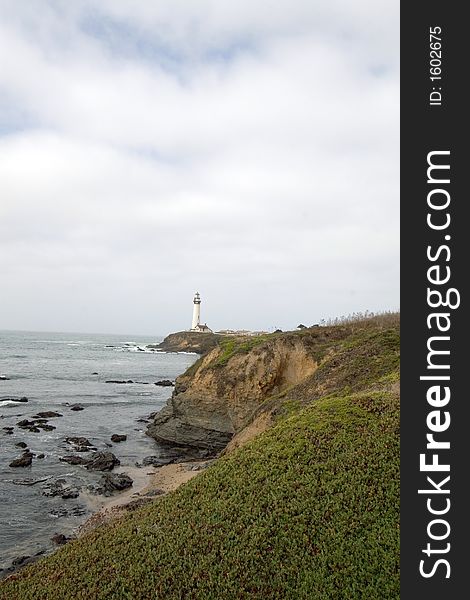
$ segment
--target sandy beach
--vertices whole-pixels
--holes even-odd
[[[98,527],[110,522],[122,516],[129,510],[144,504],[158,497],[162,497],[198,475],[211,461],[192,461],[171,464],[160,467],[134,468],[121,468],[115,469],[115,473],[127,473],[134,481],[133,487],[127,490],[109,498],[102,496],[98,497],[86,492],[82,494],[82,498],[95,513],[77,530],[78,538]]]

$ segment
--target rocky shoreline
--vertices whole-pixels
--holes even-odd
[[[175,490],[180,486],[196,476],[214,462],[215,458],[206,460],[190,459],[181,460],[182,456],[175,453],[172,457],[168,457],[165,464],[158,466],[151,466],[144,470],[141,465],[129,468],[123,468],[121,472],[103,474],[103,481],[110,483],[110,487],[91,488],[75,493],[63,487],[63,483],[59,480],[47,483],[45,489],[50,491],[50,496],[59,495],[62,499],[77,498],[80,494],[80,498],[87,506],[88,510],[75,507],[75,514],[84,516],[88,513],[92,512],[71,536],[60,532],[55,533],[51,539],[55,546],[61,546],[85,535],[97,527],[107,524],[142,506]],[[14,558],[10,566],[0,571],[0,579],[6,578],[54,551],[50,548],[44,548],[31,555],[20,555]],[[115,486],[116,481],[126,481],[126,486]],[[63,511],[65,516],[68,509],[64,507]]]
[[[44,477],[18,477],[11,480],[12,485],[31,487],[38,486],[41,496],[69,501],[78,498],[84,505],[69,508],[65,505],[56,510],[56,517],[78,517],[92,514],[72,535],[59,530],[49,539],[56,547],[69,542],[99,524],[134,508],[159,495],[163,495],[180,484],[194,476],[201,468],[208,456],[207,451],[178,446],[157,446],[158,454],[148,455],[131,467],[121,465],[119,458],[109,450],[99,450],[86,436],[67,436],[62,441],[63,454],[58,461],[93,472],[102,474],[95,484],[83,486],[71,485],[67,478],[50,476]],[[22,419],[15,424],[18,429],[32,433],[56,428],[48,425],[49,420],[63,418],[64,414],[54,411],[39,412],[29,419]],[[49,544],[35,553],[17,555],[8,567],[0,570],[0,579],[7,577],[53,551]],[[14,445],[21,450],[21,454],[9,463],[9,467],[23,473],[25,468],[31,468],[34,460],[44,459],[44,454],[32,452],[26,442],[19,442]],[[127,434],[116,433],[110,436],[109,447],[127,441]],[[146,417],[142,417],[139,421],[148,424],[156,416],[155,412]],[[15,426],[3,427],[5,434],[12,434]],[[154,477],[158,484],[151,483]],[[157,474],[163,468],[163,474]]]
[[[156,498],[162,498],[196,476],[217,459],[212,459],[203,461],[198,460],[177,462],[155,468],[152,472],[145,472],[145,478],[138,486],[133,488],[132,492],[122,494],[101,501],[98,508],[85,522],[78,530],[78,537],[82,537],[97,527],[107,524],[152,501]]]
[[[304,334],[294,332],[278,335],[251,337],[247,336],[223,340],[200,358],[191,368],[177,378],[173,392],[163,409],[156,414],[147,429],[147,434],[161,444],[188,447],[213,454],[221,451],[264,411],[263,402],[298,384],[315,373],[320,362],[312,351],[319,335],[308,331]]]

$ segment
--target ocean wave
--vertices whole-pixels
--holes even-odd
[[[137,346],[126,346],[122,347],[116,347],[115,350],[121,352],[142,353],[154,353],[157,351],[153,349],[145,347]]]
[[[144,346],[133,346],[129,345],[127,346],[120,346],[112,347],[114,351],[120,352],[133,353],[138,353],[161,354],[171,354],[194,355],[198,354],[194,352],[185,351],[171,352],[165,351],[150,347]]]
[[[82,345],[85,344],[102,345],[97,343],[96,341],[84,340],[33,340],[34,343],[40,343],[61,344],[78,344]]]
[[[93,407],[100,407],[121,406],[125,405],[132,406],[138,399],[139,404],[146,403],[144,404],[150,403],[151,404],[162,400],[154,394],[156,393],[147,392],[149,393],[142,392],[144,393],[137,394],[130,396],[126,399],[120,400],[115,400],[96,402],[83,402],[82,404],[85,409]],[[59,407],[61,405],[56,403],[55,406]]]
[[[12,399],[7,399],[9,400],[0,400],[0,407],[7,406],[13,406],[26,405],[26,403],[21,401]]]

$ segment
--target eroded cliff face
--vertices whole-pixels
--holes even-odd
[[[262,336],[258,338],[219,338],[216,347],[202,357],[184,374],[177,379],[173,395],[148,429],[148,434],[163,443],[205,449],[215,454],[226,447],[228,451],[242,445],[270,426],[275,419],[289,411],[289,404],[307,405],[324,396],[343,394],[348,396],[362,390],[376,391],[395,383],[390,377],[399,367],[399,323],[395,323],[392,315],[384,322],[373,320],[341,326],[311,328],[301,332],[291,332]]]
[[[177,379],[173,395],[148,429],[148,435],[162,443],[203,448],[215,452],[224,448],[235,434],[252,422],[258,408],[266,399],[279,393],[311,376],[318,367],[318,362],[305,338],[294,335],[273,336],[247,351],[235,352],[228,356],[227,347],[218,346],[203,357],[183,375]],[[243,345],[243,341],[234,342]]]

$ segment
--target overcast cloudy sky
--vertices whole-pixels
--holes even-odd
[[[190,327],[193,292],[202,293],[202,319],[215,328],[289,328],[357,310],[398,309],[398,200],[399,53],[398,4],[397,0],[77,0],[0,1],[0,329],[161,334]]]

